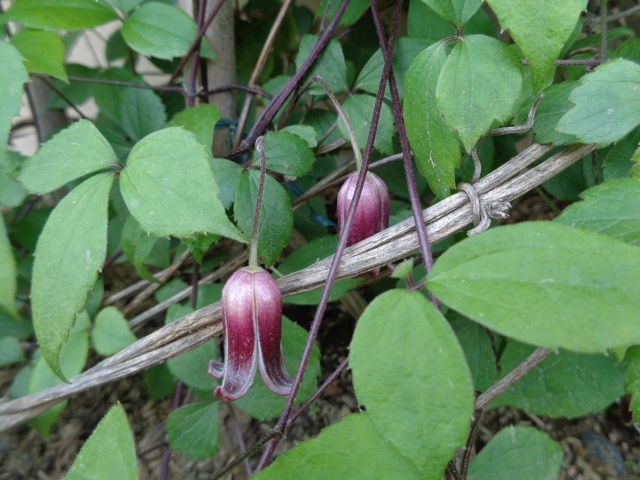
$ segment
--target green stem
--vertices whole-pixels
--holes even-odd
[[[263,137],[259,137],[255,142],[255,146],[260,158],[260,176],[258,192],[256,204],[253,221],[252,235],[250,247],[249,260],[249,268],[253,270],[259,269],[258,260],[258,239],[260,218],[260,214],[262,206],[264,193],[264,187],[266,175],[266,157],[264,149],[264,142]]]

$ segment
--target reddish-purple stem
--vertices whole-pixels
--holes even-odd
[[[225,1],[226,0],[219,0],[218,4],[213,8],[199,30],[190,48],[185,56],[183,56],[180,62],[172,74],[166,85],[169,85],[176,79],[186,64],[194,53],[200,46],[202,38],[213,21]]]
[[[371,123],[363,160],[345,225],[340,233],[339,242],[329,270],[319,305],[316,310],[302,358],[283,412],[276,426],[276,431],[285,432],[295,399],[308,363],[314,342],[316,338],[329,300],[331,289],[336,278],[339,264],[345,249],[357,207],[362,191],[367,173],[370,158],[373,152],[378,123],[391,65],[391,55],[395,48],[396,39],[402,3],[398,0],[394,14],[388,50],[385,54],[385,62],[374,106]],[[277,437],[270,442],[258,466],[258,472],[269,464],[281,437]],[[341,7],[345,6],[344,1]]]
[[[171,450],[167,444],[164,448],[161,466],[160,479],[165,480],[168,478],[170,460],[171,458]],[[182,383],[177,381],[171,410],[174,411],[181,405],[182,389]]]
[[[425,270],[425,275],[429,273],[433,265],[433,258],[431,248],[423,218],[422,212],[422,208],[417,188],[412,154],[404,122],[402,106],[392,65],[390,68],[389,81],[394,113],[395,121],[401,143],[406,180],[417,233],[422,255],[422,259]],[[385,59],[389,57],[389,63],[393,62],[388,54],[386,41],[379,13],[377,10],[377,0],[372,0],[372,6],[371,10],[378,37],[379,43]],[[439,309],[439,301],[433,296],[430,296],[433,302]],[[398,0],[400,4],[403,0]]]
[[[338,24],[345,12],[350,0],[342,0],[341,4],[332,20],[327,27],[321,34],[303,64],[278,94],[267,106],[260,117],[254,125],[243,143],[241,150],[253,145],[258,136],[264,132],[283,105],[292,93],[302,82],[317,59],[324,50],[331,38]]]
[[[259,230],[261,209],[263,202],[264,190],[266,175],[266,154],[264,148],[264,137],[260,137],[255,141],[255,146],[260,158],[260,177],[252,228],[252,234],[250,248],[249,263],[249,267],[254,269],[258,267],[258,250]]]
[[[308,408],[315,402],[335,379],[345,370],[348,365],[348,356],[340,364],[326,379],[322,384],[310,398],[305,401],[303,405],[298,408],[288,421],[288,425],[290,425]]]
[[[189,77],[187,85],[187,106],[191,107],[195,106],[197,81],[197,77],[200,65],[200,49],[201,43],[198,42],[193,53],[193,58],[190,69]],[[198,7],[197,14],[197,19],[198,31],[202,30],[204,23],[205,8],[207,0],[201,0],[196,2]]]

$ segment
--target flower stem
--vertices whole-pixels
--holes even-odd
[[[264,187],[266,175],[266,157],[264,149],[264,141],[263,137],[259,137],[255,143],[255,147],[258,152],[260,159],[260,175],[258,191],[253,221],[252,234],[249,257],[249,265],[250,269],[255,270],[259,268],[258,261],[258,239],[260,219],[260,215],[263,202],[264,192]]]
[[[402,1],[398,0],[395,8],[388,50],[385,54],[385,61],[379,86],[375,101],[370,128],[362,165],[358,178],[346,221],[343,229],[340,234],[338,245],[330,267],[320,301],[315,313],[301,361],[283,412],[278,421],[276,428],[284,432],[288,424],[294,402],[310,357],[313,345],[316,338],[329,300],[331,289],[337,276],[339,264],[345,250],[347,241],[354,219],[357,206],[362,192],[370,158],[373,152],[373,148],[386,87],[389,76],[391,64],[391,55],[395,48]],[[280,438],[271,440],[258,465],[257,471],[261,470],[269,464],[279,442]]]
[[[362,163],[362,156],[353,127],[342,106],[337,99],[334,92],[333,92],[328,84],[319,75],[315,75],[312,80],[320,85],[324,90],[346,129],[348,133],[356,163],[356,171],[360,170]]]

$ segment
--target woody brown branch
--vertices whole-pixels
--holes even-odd
[[[72,379],[69,383],[56,386],[15,400],[0,402],[0,432],[36,416],[52,406],[76,394],[135,374],[194,348],[222,334],[219,304],[215,303],[196,311],[152,333]],[[534,144],[505,164],[478,181],[475,185],[482,202],[511,201],[537,187],[595,150],[593,145],[581,146],[563,150],[535,167],[528,169],[530,165],[546,155],[553,147]],[[339,269],[338,278],[350,277],[407,257],[417,252],[419,248],[413,216],[347,249]],[[472,215],[467,196],[457,192],[422,212],[429,236],[435,243],[465,229],[472,221]],[[281,278],[279,283],[284,295],[289,295],[318,288],[324,283],[331,260],[331,256],[304,269]]]

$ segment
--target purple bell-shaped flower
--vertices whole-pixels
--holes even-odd
[[[373,173],[367,172],[361,195],[356,210],[353,222],[346,245],[349,246],[359,242],[387,228],[389,223],[389,207],[390,199],[387,187],[382,179]],[[346,179],[337,196],[337,218],[340,231],[344,228],[354,193],[359,173],[353,173]]]
[[[279,395],[285,396],[289,394],[293,382],[286,370],[281,349],[282,294],[277,283],[267,271],[257,268],[242,268],[233,273],[223,288],[221,303],[224,329],[224,343],[226,360],[224,364],[212,361],[209,365],[209,374],[215,378],[222,378],[222,385],[216,388],[215,395],[226,400],[236,400],[242,397],[250,388],[258,365],[265,384],[270,390]]]

